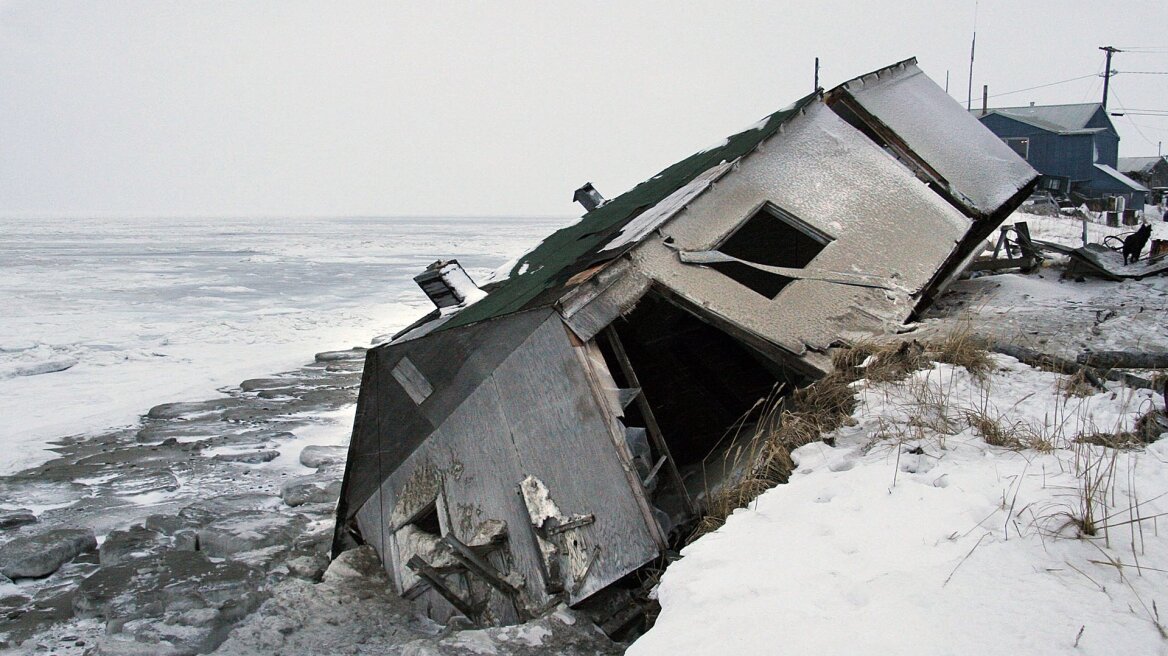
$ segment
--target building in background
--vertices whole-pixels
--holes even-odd
[[[1135,157],[1119,158],[1117,169],[1125,175],[1142,184],[1150,190],[1149,202],[1153,204],[1164,204],[1168,199],[1168,156],[1157,156],[1153,157]]]
[[[1039,188],[1077,202],[1116,199],[1093,209],[1142,211],[1148,189],[1144,185],[1121,172],[1118,167],[1118,149],[1120,138],[1106,111],[1100,103],[990,108],[974,112],[980,121],[1043,176]]]

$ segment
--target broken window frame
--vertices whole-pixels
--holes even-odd
[[[806,263],[799,265],[778,261],[760,262],[755,263],[799,269],[807,268],[836,237],[814,226],[770,200],[766,200],[752,208],[734,228],[721,238],[712,250],[748,262],[752,259],[724,250],[729,243],[746,227],[765,213],[766,217],[777,221],[820,246]],[[741,271],[740,267],[749,267],[749,265],[735,262],[707,264],[713,269],[753,291],[772,300],[776,299],[781,293],[794,279],[755,269],[751,275],[760,281],[772,279],[772,285],[764,285],[759,282],[752,284],[739,275],[733,275],[730,271]],[[780,284],[777,279],[786,280]]]
[[[447,507],[443,490],[439,489],[432,500],[425,503],[405,521],[393,528],[391,538],[393,542],[392,556],[394,569],[401,596],[412,599],[429,585],[406,565],[411,557],[419,554],[415,551],[407,553],[398,535],[404,529],[411,526],[436,536],[439,540],[451,532],[447,518]],[[431,533],[418,525],[418,520],[435,514],[439,529],[437,534]]]

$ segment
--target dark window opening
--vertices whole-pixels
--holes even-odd
[[[744,261],[765,265],[792,268],[805,268],[831,240],[828,236],[807,224],[788,212],[768,203],[761,208],[718,246],[716,250]],[[712,263],[711,267],[758,293],[773,299],[793,279],[736,262]]]
[[[1003,140],[1006,144],[1008,146],[1024,160],[1028,160],[1028,156],[1029,138],[1004,138]]]
[[[442,536],[436,502],[432,501],[425,507],[411,523],[418,529],[434,536]]]

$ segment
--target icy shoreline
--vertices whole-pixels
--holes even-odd
[[[431,307],[411,279],[434,259],[458,258],[477,280],[527,247],[531,237],[563,222],[559,219],[454,218],[450,219],[220,219],[0,220],[0,302],[8,309],[0,327],[0,414],[8,422],[0,438],[0,474],[16,472],[51,458],[41,443],[64,436],[81,435],[133,424],[144,409],[160,403],[207,398],[251,375],[296,369],[318,350],[368,344],[370,338],[408,324]]]

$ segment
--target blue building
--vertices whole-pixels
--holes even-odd
[[[1118,146],[1120,138],[1105,109],[1098,103],[993,108],[974,112],[982,123],[1043,175],[1042,187],[1079,200],[1122,197],[1127,209],[1142,210],[1146,199],[1147,188],[1118,171]]]

